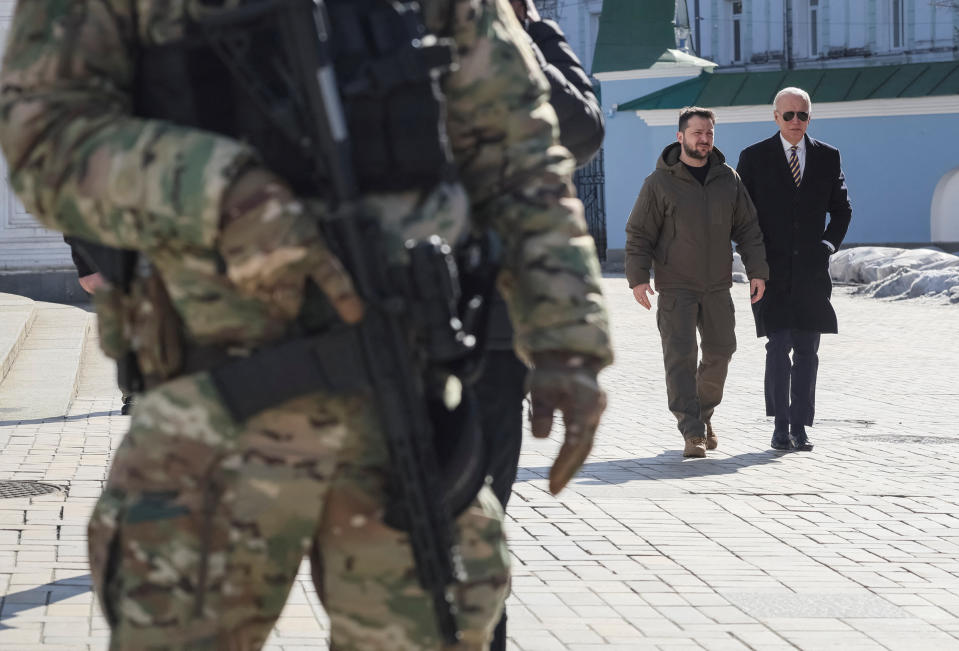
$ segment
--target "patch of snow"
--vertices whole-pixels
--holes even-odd
[[[959,305],[959,252],[952,254],[943,251],[937,247],[929,247],[918,249],[906,249],[890,247],[855,247],[841,250],[830,257],[830,275],[834,282],[859,285],[854,293],[878,298],[901,299],[928,297]],[[743,264],[738,253],[734,253],[732,268],[734,282],[748,283]]]
[[[887,247],[855,247],[838,251],[830,258],[830,275],[834,281],[861,285],[855,293],[881,298],[902,299],[924,297],[933,297],[959,304],[959,257],[934,248],[906,249]]]

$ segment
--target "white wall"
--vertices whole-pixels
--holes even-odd
[[[583,64],[587,73],[591,73],[592,60],[599,26],[599,19],[603,5],[603,0],[557,0],[557,21],[567,38],[568,42]]]

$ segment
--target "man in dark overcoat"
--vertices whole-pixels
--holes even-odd
[[[781,450],[813,450],[805,428],[813,424],[820,333],[837,333],[837,317],[830,303],[829,257],[840,247],[851,219],[851,209],[838,149],[805,135],[811,118],[811,99],[804,90],[792,87],[781,90],[774,99],[774,118],[780,130],[776,134],[745,149],[740,156],[737,169],[757,210],[770,270],[765,296],[753,306],[758,337],[766,336],[765,398],[767,415],[775,418],[771,447]]]

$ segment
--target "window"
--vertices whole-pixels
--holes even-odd
[[[733,62],[742,62],[742,38],[741,29],[742,7],[743,3],[739,1],[732,2],[733,26]]]
[[[895,49],[900,49],[905,47],[905,4],[904,0],[891,0],[891,15],[892,37],[892,47]]]
[[[810,56],[814,57],[819,54],[818,29],[818,0],[809,0],[810,10]]]
[[[589,14],[589,36],[586,45],[587,56],[585,61],[586,65],[586,71],[590,74],[596,43],[598,37],[600,20],[600,12],[595,13],[591,10]]]

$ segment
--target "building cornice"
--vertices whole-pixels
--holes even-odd
[[[702,68],[695,66],[687,66],[683,65],[679,66],[664,64],[663,66],[640,70],[618,71],[594,73],[594,76],[603,82],[634,80],[644,79],[678,77],[693,77],[697,76],[702,72]]]
[[[827,119],[945,114],[959,113],[959,95],[862,100],[845,102],[826,102],[814,103],[812,117],[818,120]],[[773,109],[771,105],[764,105],[709,107],[715,112],[718,124],[742,123],[771,121],[773,117]],[[650,126],[660,126],[675,125],[679,109],[672,109],[639,110],[634,113]]]

